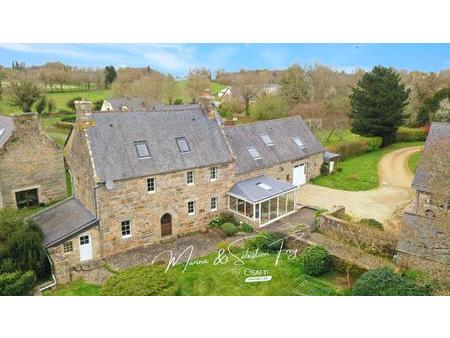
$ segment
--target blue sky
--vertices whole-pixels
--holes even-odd
[[[336,69],[350,72],[359,67],[369,69],[378,64],[409,70],[432,71],[437,72],[443,69],[450,68],[450,44],[185,44],[159,44],[0,44],[0,65],[9,66],[13,60],[22,61],[29,65],[38,65],[50,61],[60,61],[67,64],[79,66],[104,67],[111,64],[117,67],[124,66],[149,66],[160,71],[183,77],[189,69],[194,67],[205,66],[212,70],[224,69],[228,71],[235,71],[243,68],[250,69],[282,69],[296,62],[304,66],[319,63],[330,66]]]

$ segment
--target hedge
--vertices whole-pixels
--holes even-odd
[[[383,267],[366,272],[357,280],[353,289],[353,295],[362,296],[424,296],[432,294],[431,286],[428,285],[424,286],[418,286],[412,281],[397,274],[389,268]]]
[[[11,296],[30,295],[34,284],[36,280],[35,272],[31,271],[25,272],[16,272],[0,274],[0,296]]]
[[[170,268],[166,274],[164,267],[157,265],[153,265],[149,266],[138,266],[120,272],[114,275],[102,286],[101,295],[112,296],[160,296],[175,295],[178,289],[178,284],[175,273]]]
[[[406,142],[421,141],[425,141],[426,139],[426,130],[423,128],[415,128],[399,127],[396,134],[396,141],[399,142]]]
[[[285,236],[284,234],[275,232],[262,232],[257,235],[251,238],[246,241],[245,246],[247,249],[254,250],[258,249],[265,252],[279,251],[283,243]]]
[[[367,152],[373,151],[379,149],[382,143],[382,137],[362,137],[359,138],[343,141],[337,143],[329,146],[329,150],[336,153],[340,154],[342,159],[346,159],[361,155]]]

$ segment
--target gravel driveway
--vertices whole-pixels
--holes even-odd
[[[308,184],[300,188],[300,202],[301,204],[314,206],[331,210],[334,206],[341,205],[345,206],[347,211],[356,218],[373,218],[383,222],[390,219],[397,212],[404,209],[411,201],[414,197],[414,191],[411,187],[413,176],[408,167],[408,160],[411,154],[421,150],[421,146],[400,149],[389,153],[382,157],[378,166],[378,170],[381,184],[379,188],[367,191],[362,191],[356,192],[339,190]]]

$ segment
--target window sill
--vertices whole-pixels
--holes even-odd
[[[188,216],[195,216],[195,212],[193,213],[188,213]]]
[[[153,194],[157,191],[156,190],[154,191],[147,191],[148,194]]]
[[[122,236],[122,239],[126,239],[124,240],[132,238],[132,235],[128,235],[126,236]]]

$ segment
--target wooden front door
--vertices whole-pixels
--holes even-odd
[[[161,237],[167,236],[172,234],[172,225],[171,216],[168,212],[161,217]]]

